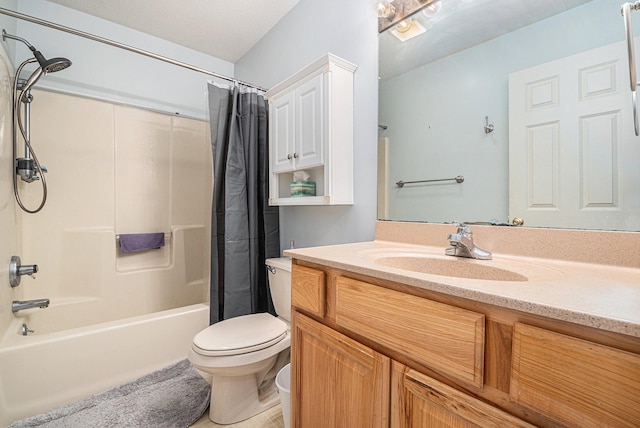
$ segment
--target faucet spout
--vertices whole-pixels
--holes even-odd
[[[17,300],[12,302],[12,312],[15,313],[24,310],[34,308],[47,308],[50,303],[50,299],[33,299],[35,300],[19,301]]]
[[[491,252],[482,249],[476,246],[473,241],[473,235],[471,227],[466,225],[463,223],[457,223],[457,233],[448,235],[448,239],[452,247],[445,249],[445,255],[470,258],[482,260],[491,260],[492,256]]]

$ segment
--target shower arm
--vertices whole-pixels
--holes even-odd
[[[9,34],[3,29],[2,34],[3,40],[7,38],[19,41],[25,44],[31,51],[35,51],[36,50],[34,46],[29,43],[28,41],[21,37]]]

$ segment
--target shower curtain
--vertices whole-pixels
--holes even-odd
[[[212,210],[211,245],[210,324],[237,316],[262,312],[274,313],[267,282],[267,271],[264,263],[266,258],[279,257],[279,216],[278,207],[269,207],[268,202],[268,105],[263,95],[253,88],[238,85],[228,88],[209,83],[208,88],[214,176],[214,184]]]

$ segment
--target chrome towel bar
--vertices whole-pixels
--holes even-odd
[[[405,181],[401,180],[397,182],[396,183],[397,187],[403,188],[405,184],[425,183],[434,182],[452,181],[456,181],[456,183],[460,183],[464,182],[464,177],[461,175],[459,175],[454,178],[438,179],[421,180],[415,181]]]
[[[172,236],[172,232],[166,232],[164,233],[165,241],[165,245],[169,245],[170,241],[171,243]],[[120,246],[120,235],[118,234],[114,237],[116,237],[116,244],[119,249]]]

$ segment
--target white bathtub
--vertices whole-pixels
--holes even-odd
[[[35,334],[24,336],[20,334],[22,318],[16,318],[0,342],[0,428],[16,420],[48,411],[126,382],[185,358],[194,335],[209,324],[209,305],[195,304],[175,309],[72,329],[47,333],[38,333],[39,320],[46,324],[47,310],[39,310],[28,328],[36,330]],[[41,331],[50,330],[43,327]]]

